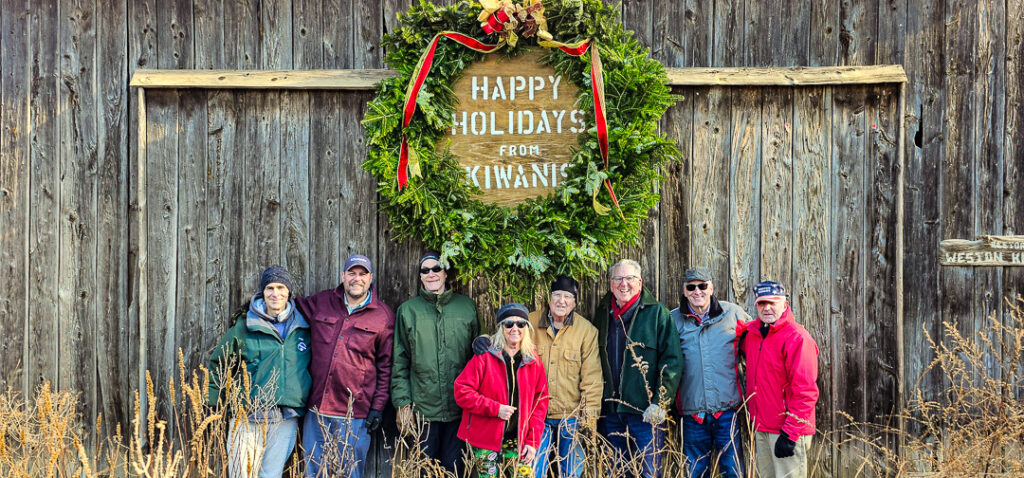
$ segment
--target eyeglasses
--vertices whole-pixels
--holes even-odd
[[[706,281],[702,283],[696,284],[686,284],[685,286],[686,290],[691,292],[699,288],[702,291],[707,289],[709,285]]]
[[[504,328],[509,329],[516,327],[521,329],[526,327],[530,324],[526,321],[519,320],[515,321],[507,320],[502,322]]]
[[[555,292],[551,294],[551,300],[554,301],[562,300],[566,302],[575,300],[575,296],[570,293],[566,292]]]
[[[620,282],[634,283],[641,278],[632,274],[628,276],[615,276],[611,277],[611,282],[614,283],[622,283]]]
[[[435,265],[435,266],[429,268],[425,267],[419,269],[419,273],[422,275],[425,275],[431,272],[437,273],[443,271],[441,270],[445,270],[439,265]]]

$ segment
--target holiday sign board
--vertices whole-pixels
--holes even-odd
[[[465,68],[462,77],[452,86],[457,98],[451,129],[440,144],[447,144],[465,171],[467,181],[483,191],[477,198],[486,203],[513,206],[527,199],[550,194],[566,177],[566,170],[579,137],[588,127],[583,111],[574,106],[578,88],[556,73],[553,68],[539,63],[544,50],[536,49],[517,57],[503,58],[499,55],[491,55]]]

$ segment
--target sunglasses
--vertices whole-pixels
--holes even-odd
[[[419,269],[419,273],[423,275],[425,275],[431,272],[437,273],[443,271],[441,270],[445,270],[439,265],[435,265],[435,266],[428,268],[424,267]]]
[[[509,329],[514,328],[512,327],[517,327],[521,329],[525,328],[530,324],[526,321],[519,320],[515,321],[507,320],[502,322],[504,328]]]
[[[702,291],[707,289],[709,285],[708,283],[704,282],[705,283],[695,284],[686,284],[685,286],[686,290],[691,292],[699,288]]]

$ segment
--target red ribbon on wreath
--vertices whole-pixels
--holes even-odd
[[[416,108],[416,99],[430,71],[438,42],[442,38],[447,38],[475,51],[489,54],[498,50],[507,43],[501,40],[496,44],[486,44],[461,33],[447,31],[436,34],[422,55],[410,79],[403,110],[402,139],[397,172],[397,183],[400,192],[407,185],[411,161],[414,169],[413,174],[418,176],[419,169],[415,154],[411,154],[405,129],[410,123]],[[559,49],[572,56],[582,56],[589,50],[591,54],[591,90],[593,97],[596,127],[600,152],[606,171],[609,166],[608,156],[609,152],[607,120],[605,113],[605,99],[602,66],[598,49],[589,39],[572,44],[566,44],[542,38],[537,42],[541,46]],[[610,180],[606,179],[604,184],[621,218],[625,219]],[[598,190],[594,190],[593,207],[601,215],[607,214],[608,209],[597,200]],[[503,11],[499,10],[492,17]]]

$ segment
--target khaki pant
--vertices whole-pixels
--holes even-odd
[[[755,448],[757,475],[760,478],[806,478],[808,474],[808,453],[812,439],[810,435],[800,436],[797,441],[793,456],[786,458],[776,458],[774,454],[775,444],[780,434],[755,431]]]

